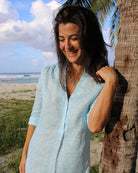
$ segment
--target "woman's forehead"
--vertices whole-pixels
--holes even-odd
[[[65,23],[67,24],[62,23],[60,24],[59,25],[59,35],[63,35],[61,34],[65,35],[63,34],[67,35],[71,35],[78,34],[79,30],[79,26],[73,23]]]

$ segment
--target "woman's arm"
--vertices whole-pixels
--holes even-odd
[[[88,125],[91,132],[94,133],[100,132],[105,126],[108,122],[110,118],[110,114],[112,105],[112,102],[116,88],[118,82],[118,78],[116,73],[112,67],[110,67],[106,66],[97,71],[97,75],[99,79],[104,79],[105,83],[101,91],[93,108],[88,118]]]
[[[20,173],[25,173],[25,167],[27,155],[28,149],[29,144],[33,134],[35,130],[36,126],[33,125],[29,125],[28,127],[27,134],[24,146],[22,154],[21,163],[20,161],[19,169]]]

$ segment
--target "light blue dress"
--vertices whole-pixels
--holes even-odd
[[[98,84],[94,81],[92,77],[85,72],[83,74],[70,98],[68,100],[67,94],[62,88],[59,81],[59,69],[57,63],[56,65],[48,66],[43,69],[37,86],[36,96],[35,101],[29,123],[36,126],[36,128],[29,145],[27,158],[26,165],[26,173],[89,173],[90,159],[90,138],[91,132],[89,131],[87,119],[96,99],[100,92],[104,84]]]

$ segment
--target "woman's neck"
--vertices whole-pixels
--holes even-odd
[[[72,63],[68,64],[68,69],[71,73],[71,74],[76,76],[77,75],[81,73],[83,73],[84,69],[82,66],[74,63],[70,64]]]

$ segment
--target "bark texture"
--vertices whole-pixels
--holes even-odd
[[[115,68],[117,69],[119,77],[119,83],[114,97],[113,106],[111,114],[111,119],[106,128],[105,133],[102,154],[101,152],[100,168],[99,173],[136,173],[136,165],[138,146],[138,56],[137,52],[138,38],[138,0],[118,0],[118,5],[120,13],[120,28],[118,41],[115,52]]]

